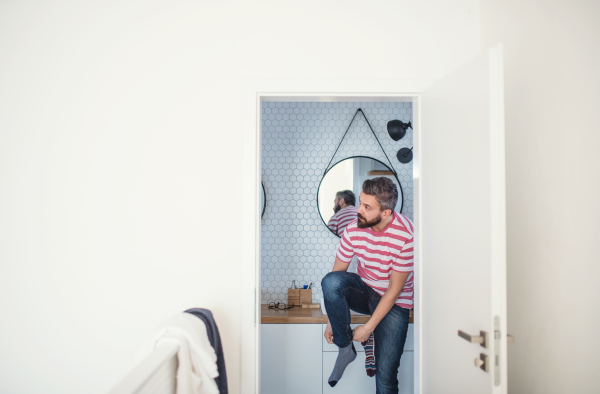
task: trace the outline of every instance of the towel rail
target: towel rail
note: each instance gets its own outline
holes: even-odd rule
[[[178,363],[177,354],[179,346],[175,344],[164,344],[158,347],[139,364],[108,393],[111,394],[175,394],[176,386],[176,376]]]

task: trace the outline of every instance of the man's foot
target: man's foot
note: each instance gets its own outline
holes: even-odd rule
[[[344,371],[348,364],[350,364],[356,357],[356,351],[352,342],[344,348],[339,348],[339,353],[332,373],[328,381],[331,387],[334,387],[341,378]]]

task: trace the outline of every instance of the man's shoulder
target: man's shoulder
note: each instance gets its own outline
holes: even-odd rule
[[[394,228],[397,230],[408,234],[412,237],[414,233],[414,225],[412,221],[407,217],[401,213],[395,212],[394,224]]]
[[[357,219],[353,219],[346,227],[345,230],[348,231],[355,231],[360,230],[357,226]]]
[[[356,212],[357,210],[358,209],[354,206],[351,205],[344,208],[337,212],[339,213],[344,212],[342,213],[352,212]]]

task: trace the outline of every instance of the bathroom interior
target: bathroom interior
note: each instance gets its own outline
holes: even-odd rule
[[[362,182],[369,177],[387,176],[400,188],[396,210],[413,221],[413,108],[411,97],[388,102],[303,102],[265,101],[261,103],[261,178],[260,285],[261,307],[260,344],[260,392],[264,394],[287,393],[328,393],[333,392],[358,393],[375,392],[375,377],[368,376],[365,366],[365,352],[360,343],[355,343],[357,358],[346,369],[342,378],[334,388],[326,382],[337,358],[337,347],[327,342],[323,336],[327,321],[322,301],[321,280],[332,268],[340,238],[326,226],[332,215],[336,190],[351,189],[358,199]],[[414,333],[412,312],[409,329],[398,375],[400,394],[413,393]],[[352,328],[367,321],[369,316],[352,313]],[[293,288],[302,289],[300,304],[296,306],[298,290],[289,291]],[[356,272],[356,256],[347,271]]]

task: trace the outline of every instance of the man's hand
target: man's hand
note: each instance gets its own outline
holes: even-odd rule
[[[333,334],[330,322],[328,322],[324,335],[324,336],[328,343],[333,344]]]
[[[366,342],[373,331],[368,328],[364,325],[358,325],[353,331],[353,340],[359,342]]]

